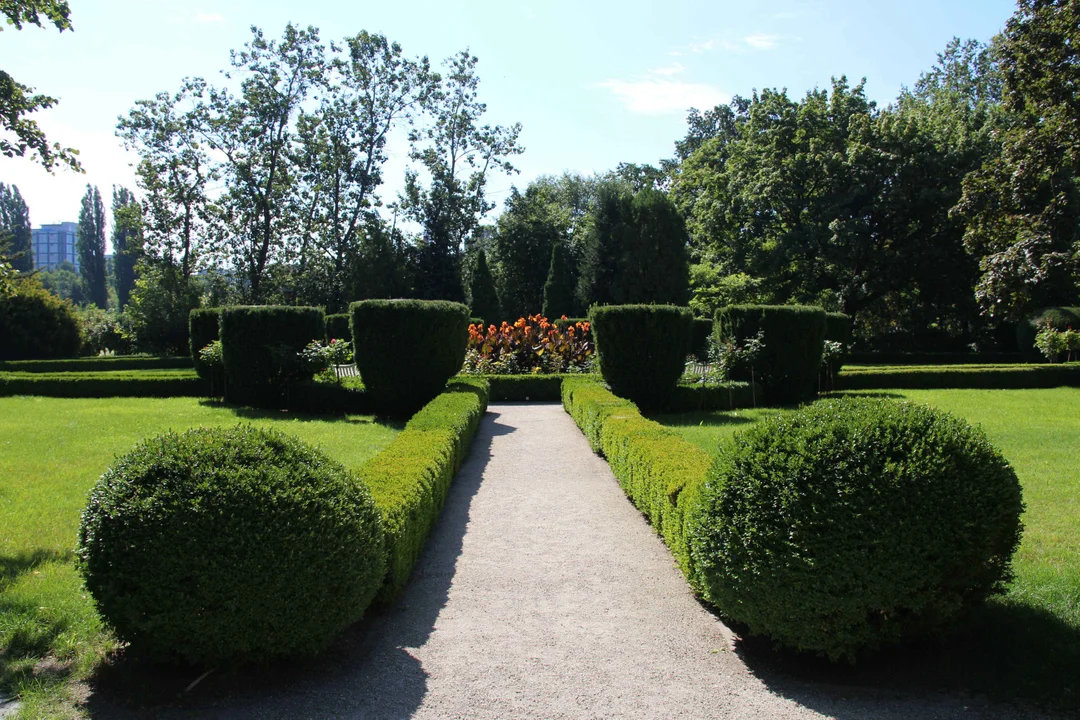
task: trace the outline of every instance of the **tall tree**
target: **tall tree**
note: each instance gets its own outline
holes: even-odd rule
[[[60,163],[76,170],[81,170],[76,158],[77,151],[70,148],[64,148],[55,143],[50,145],[44,133],[35,121],[24,116],[39,110],[50,108],[56,104],[56,99],[46,95],[34,94],[34,89],[16,81],[6,72],[0,69],[0,131],[15,137],[0,137],[0,153],[7,157],[24,157],[27,152],[48,171]],[[70,10],[67,0],[4,0],[0,5],[0,13],[5,16],[7,24],[21,30],[24,24],[32,24],[43,28],[42,17],[61,32],[71,29]]]
[[[630,214],[624,234],[624,245],[621,250],[613,290],[613,299],[620,304],[639,303],[685,305],[688,300],[687,232],[683,219],[672,201],[664,193],[648,188],[636,193],[630,205]]]
[[[540,312],[543,304],[544,285],[549,267],[553,245],[566,238],[566,229],[547,187],[534,182],[521,194],[515,187],[505,202],[505,210],[499,218],[494,239],[494,247],[498,261],[500,294],[503,309],[508,317],[516,318]]]
[[[543,315],[554,320],[564,315],[572,317],[578,316],[579,312],[576,301],[575,284],[575,277],[572,271],[569,254],[565,242],[559,241],[553,245],[549,270],[543,293]]]
[[[470,285],[470,310],[473,317],[481,318],[485,324],[495,324],[501,321],[503,317],[500,301],[487,261],[485,252],[481,249],[477,255],[476,264],[471,276]]]
[[[122,310],[127,304],[134,284],[135,276],[134,270],[137,259],[142,250],[141,231],[143,225],[141,207],[131,192],[125,188],[113,186],[112,209],[113,220],[112,241],[118,309]]]
[[[465,50],[445,61],[447,72],[425,105],[432,122],[426,127],[411,133],[412,159],[419,162],[430,177],[428,187],[421,186],[419,173],[414,170],[407,171],[402,206],[407,216],[423,227],[416,293],[425,298],[463,299],[460,260],[465,241],[478,227],[482,219],[494,206],[484,196],[490,171],[517,172],[508,159],[523,151],[518,142],[520,123],[509,127],[479,125],[487,106],[478,100],[479,79],[476,73],[477,58]]]
[[[80,269],[86,293],[90,300],[101,309],[107,309],[106,263],[105,259],[106,241],[106,226],[105,209],[99,189],[88,184],[81,202],[81,207],[78,220],[76,245],[80,261]]]
[[[19,191],[17,186],[0,183],[0,237],[5,237],[8,243],[6,254],[14,270],[27,274],[33,270],[34,262],[32,250],[32,234],[28,208]]]
[[[965,242],[972,253],[981,258],[981,274],[976,293],[985,313],[1008,320],[1018,319],[1035,306],[1072,303],[1080,296],[1080,98],[1075,90],[1080,83],[1080,3],[1076,0],[1020,0],[1000,39],[997,58],[1003,79],[1002,100],[1007,116],[1000,132],[1001,152],[966,177],[957,211],[967,223]]]
[[[602,305],[616,303],[615,286],[621,252],[628,244],[628,227],[631,210],[632,196],[625,187],[613,183],[605,183],[599,188],[592,211],[589,232],[584,248],[582,272],[579,281],[578,294],[581,307],[587,309],[595,304]]]

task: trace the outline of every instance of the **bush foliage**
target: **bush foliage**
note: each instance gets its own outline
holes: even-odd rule
[[[323,649],[340,630],[359,619],[378,591],[386,568],[380,515],[369,491],[338,464],[296,439],[269,431],[241,426],[234,428],[200,428],[150,439],[116,462],[100,479],[83,514],[77,551],[81,571],[101,613],[121,638],[158,659],[177,659],[213,667],[223,662],[264,661],[284,656],[313,654]]]
[[[21,279],[11,283],[13,293],[0,295],[0,360],[20,360],[76,357],[80,350],[81,340],[79,323],[72,305],[42,288],[35,279]]]
[[[685,368],[685,359],[691,342],[692,316],[690,308],[667,305],[624,305],[593,307],[590,315],[603,377],[617,395],[628,398],[647,411],[661,408],[670,397]]]
[[[193,309],[189,315],[189,347],[194,367],[199,376],[205,380],[213,380],[213,368],[202,360],[201,351],[212,342],[220,340],[220,326],[221,308],[208,308],[206,309]]]
[[[236,306],[224,308],[221,315],[221,337],[224,367],[227,379],[226,396],[230,401],[263,406],[279,406],[283,401],[283,394],[294,384],[311,379],[316,370],[302,361],[300,354],[313,341],[324,337],[324,316],[322,308],[277,306]]]
[[[1015,472],[982,433],[958,419],[928,407],[873,399],[846,398],[824,402],[769,419],[737,436],[732,448],[721,450],[702,489],[701,502],[691,522],[691,553],[707,597],[727,616],[787,647],[852,660],[863,650],[945,630],[964,611],[999,590],[1010,577],[1010,559],[1020,540],[1021,491]]]
[[[444,301],[404,300],[366,300],[350,304],[351,325],[355,360],[367,392],[375,406],[382,412],[397,416],[409,416],[437,396],[445,386],[447,380],[462,369],[468,335],[468,308],[463,304]]]
[[[826,331],[826,316],[822,308],[803,306],[740,305],[723,308],[717,313],[714,331],[718,344],[733,338],[740,341],[762,332],[763,345],[755,361],[753,377],[747,369],[736,369],[731,378],[739,380],[756,380],[763,385],[766,398],[772,404],[792,404],[812,398],[816,394],[818,377]]]
[[[325,317],[326,339],[328,342],[336,339],[352,343],[352,336],[350,326],[350,315],[346,313],[330,314]]]

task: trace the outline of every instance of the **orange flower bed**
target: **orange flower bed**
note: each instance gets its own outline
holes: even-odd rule
[[[595,353],[589,322],[580,322],[561,328],[541,315],[533,315],[518,320],[511,324],[504,322],[498,327],[490,324],[486,329],[480,325],[470,325],[464,372],[470,374],[514,374],[588,372],[591,368]]]

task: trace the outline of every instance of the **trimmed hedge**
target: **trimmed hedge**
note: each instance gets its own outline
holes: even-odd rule
[[[71,303],[57,297],[40,286],[36,279],[18,281],[14,283],[14,295],[0,295],[0,360],[17,360],[74,357],[78,355],[82,342],[79,323]]]
[[[569,318],[565,319],[559,318],[550,321],[561,331],[562,331],[579,323],[586,323],[590,321],[588,317],[582,318]]]
[[[314,654],[324,649],[338,632],[359,619],[378,591],[386,570],[381,517],[370,492],[339,464],[299,440],[279,433],[243,425],[233,428],[199,428],[149,439],[118,460],[99,480],[82,515],[77,551],[79,566],[101,614],[123,639],[156,659],[184,661],[205,666]]]
[[[140,356],[111,356],[56,360],[34,360],[12,361],[0,363],[0,372],[41,373],[96,372],[143,370],[193,369],[193,363],[190,356],[166,356],[162,357]]]
[[[883,352],[853,352],[847,358],[848,363],[859,365],[960,365],[983,364],[1030,364],[1030,357],[1020,353],[1009,352],[987,353],[905,353]]]
[[[352,343],[352,334],[350,326],[350,313],[341,313],[326,315],[325,320],[326,335],[325,336],[327,342],[334,339],[340,339]]]
[[[489,375],[481,376],[489,383],[490,391],[490,400],[495,401],[512,401],[557,402],[561,400],[561,386],[564,379],[582,377],[582,374],[537,374],[533,375]]]
[[[836,386],[839,390],[910,389],[1021,389],[1050,388],[1066,386],[1080,387],[1080,362],[1060,364],[1024,365],[920,366],[879,366],[865,367],[849,366],[837,377]]]
[[[730,618],[786,647],[853,661],[863,650],[946,631],[969,608],[1002,589],[1010,577],[1010,558],[1020,542],[1021,488],[1014,471],[981,431],[958,419],[930,407],[867,398],[846,398],[824,402],[771,418],[741,433],[716,457],[689,524],[691,555],[707,599]]]
[[[756,398],[762,396],[762,389],[760,385],[753,387],[748,383],[734,381],[718,385],[703,385],[699,383],[679,383],[664,409],[665,412],[678,413],[700,411],[728,410],[753,407]]]
[[[220,339],[220,320],[222,308],[193,309],[189,314],[189,349],[193,365],[200,378],[213,382],[217,379],[215,369],[201,360],[200,351],[211,343]]]
[[[825,316],[826,322],[826,328],[825,339],[831,341],[838,342],[845,345],[851,345],[854,341],[854,337],[852,323],[852,318],[848,315],[838,312],[826,312]]]
[[[698,362],[704,363],[708,362],[709,339],[713,333],[714,320],[707,318],[698,318],[694,317],[693,321],[690,352]]]
[[[387,573],[378,600],[385,604],[392,602],[403,590],[441,509],[453,478],[463,463],[488,402],[488,386],[483,380],[459,379],[412,417],[405,427],[384,450],[362,467],[357,474],[370,489],[381,514],[386,539]]]
[[[815,397],[826,331],[826,314],[820,307],[796,306],[739,305],[726,307],[717,311],[714,331],[718,340],[731,335],[741,340],[754,336],[760,331],[764,332],[764,347],[754,365],[754,378],[747,372],[737,373],[735,379],[747,381],[753,379],[761,382],[768,402],[777,405],[794,404]]]
[[[618,306],[594,306],[590,311],[590,321],[603,377],[616,395],[628,398],[644,410],[661,409],[671,396],[685,368],[685,360],[691,339],[692,315],[689,308],[670,305],[622,305]]]
[[[269,407],[280,406],[290,385],[311,379],[313,372],[305,369],[296,355],[314,340],[320,340],[325,334],[323,309],[314,307],[264,306],[234,306],[221,309],[221,339],[226,378],[226,398],[231,402]]]
[[[444,301],[402,300],[366,300],[350,304],[351,325],[356,364],[374,406],[386,414],[397,416],[409,416],[437,396],[446,385],[447,381],[462,369],[468,337],[468,308],[463,304]]]
[[[585,434],[594,450],[606,457],[613,473],[632,502],[646,517],[670,549],[677,563],[693,587],[697,588],[699,583],[692,565],[687,542],[686,525],[698,500],[698,494],[712,460],[706,452],[656,422],[643,418],[633,403],[617,397],[595,381],[568,379],[563,382],[563,406]]]
[[[172,371],[133,371],[99,372],[47,373],[0,372],[0,396],[28,395],[73,398],[141,397],[207,397],[209,386],[191,370]]]

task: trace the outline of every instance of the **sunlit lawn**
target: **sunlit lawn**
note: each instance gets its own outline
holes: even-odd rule
[[[149,399],[67,399],[32,397],[0,397],[0,651],[0,695],[20,695],[23,717],[74,717],[80,682],[116,642],[104,631],[74,567],[72,554],[81,510],[92,485],[118,454],[122,454],[143,438],[169,430],[181,431],[190,427],[232,425],[242,421],[292,434],[312,443],[348,467],[356,467],[385,447],[399,429],[363,416],[320,418],[229,408],[193,398]]]
[[[964,684],[992,695],[1035,699],[1059,706],[1080,708],[1080,388],[1060,388],[1040,390],[886,390],[869,394],[892,396],[937,407],[981,426],[1014,467],[1022,484],[1026,506],[1023,541],[1014,561],[1016,578],[1005,596],[990,603],[959,636],[964,650],[958,655],[943,655],[938,670]],[[656,419],[712,453],[737,432],[777,410],[757,410],[660,416]]]

